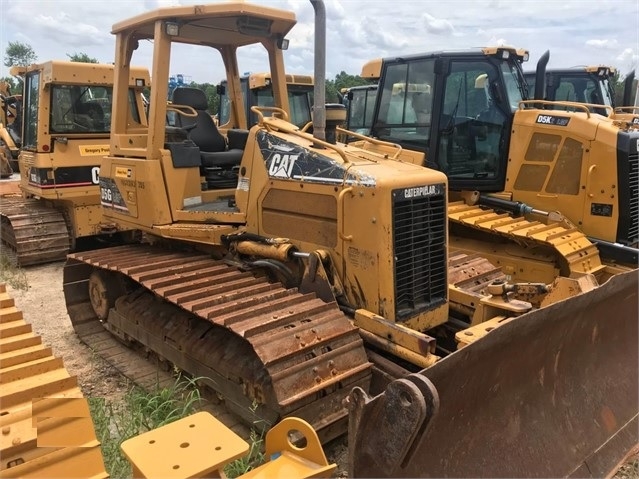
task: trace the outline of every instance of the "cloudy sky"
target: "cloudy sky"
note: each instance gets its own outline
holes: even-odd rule
[[[534,69],[537,60],[548,49],[551,53],[549,67],[565,67],[590,64],[604,64],[616,66],[624,75],[639,65],[639,0],[325,0],[327,15],[327,78],[332,79],[339,73],[359,74],[364,63],[372,58],[448,49],[461,49],[499,44],[504,44],[529,49],[531,58],[525,69]],[[0,0],[0,48],[4,57],[9,40],[30,44],[41,62],[51,59],[68,59],[67,54],[84,53],[103,62],[113,62],[114,38],[110,31],[113,23],[161,6],[198,4],[217,1],[211,0]],[[252,0],[256,3],[293,10],[299,20],[289,36],[290,48],[284,55],[288,73],[313,74],[313,9],[309,1],[301,0]],[[221,79],[216,62],[186,46],[172,52],[171,74],[181,73],[193,81],[216,83]],[[263,71],[266,67],[265,58],[249,47],[242,52],[239,68],[243,71]],[[134,58],[134,64],[151,66],[151,45],[142,45]],[[2,64],[0,76],[6,76],[9,70]]]

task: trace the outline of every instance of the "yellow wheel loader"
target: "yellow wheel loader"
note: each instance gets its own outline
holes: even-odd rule
[[[122,229],[102,218],[99,187],[100,157],[109,152],[110,121],[112,101],[113,65],[50,61],[25,68],[12,68],[12,74],[22,76],[24,80],[24,104],[17,104],[23,116],[4,130],[19,145],[20,183],[22,197],[9,197],[0,199],[0,211],[2,252],[22,266],[66,259],[67,253],[95,240],[107,243],[124,241],[127,235]],[[127,97],[131,104],[126,121],[133,127],[143,127],[147,125],[143,102],[142,90],[150,85],[148,71],[136,67],[127,86]],[[22,130],[21,138],[14,136]]]
[[[461,208],[476,206],[540,222],[549,222],[555,211],[567,221],[567,231],[575,229],[587,236],[607,259],[633,265],[637,264],[637,243],[639,236],[639,161],[637,151],[639,128],[630,122],[624,122],[593,113],[588,104],[542,100],[541,88],[531,100],[520,65],[528,58],[528,52],[508,47],[497,47],[464,51],[436,52],[375,60],[365,67],[381,76],[370,136],[395,143],[418,154],[414,160],[446,173],[452,193],[451,200],[464,200]],[[478,225],[474,227],[490,237],[498,236],[494,223]],[[548,55],[539,62],[537,85],[542,86]],[[454,208],[450,213],[456,223],[459,218]]]
[[[361,147],[336,142],[337,125],[344,120],[343,109],[324,106],[325,13],[322,1],[312,0],[317,16],[313,136],[291,123],[282,50],[296,21],[292,12],[240,2],[161,8],[115,24],[115,71],[110,149],[99,165],[103,218],[122,229],[142,231],[140,243],[69,254],[64,270],[64,292],[69,316],[80,338],[106,356],[102,334],[105,328],[130,346],[160,357],[220,392],[229,408],[249,423],[268,426],[295,415],[312,424],[324,441],[346,432],[347,412],[344,402],[354,388],[375,396],[394,380],[474,352],[492,335],[481,328],[499,329],[512,318],[526,317],[525,325],[544,317],[544,311],[563,299],[596,298],[599,306],[607,300],[591,295],[627,270],[603,264],[581,236],[547,225],[527,235],[509,225],[504,231],[508,251],[529,248],[525,260],[511,259],[508,273],[482,256],[482,251],[449,253],[447,176],[412,161],[416,153],[371,138]],[[176,89],[170,105],[166,103],[172,44],[191,44],[214,74],[224,68],[232,101],[229,125],[246,125],[236,51],[245,45],[264,54],[271,71],[274,107],[253,107],[259,122],[250,129],[218,129],[207,110],[204,92],[193,88]],[[149,126],[131,125],[127,90],[136,49],[146,39],[154,45]],[[634,322],[635,297],[618,297],[619,316],[624,325]],[[538,370],[497,348],[492,351],[502,361],[525,366],[525,374],[538,375]],[[462,366],[449,375],[452,388],[463,386],[469,372]],[[537,283],[512,281],[521,269],[540,278]],[[586,401],[582,395],[559,390],[556,400]],[[566,331],[548,325],[543,333],[561,341]],[[167,111],[177,113],[181,123],[167,126]],[[623,365],[630,370],[635,362],[623,342],[620,346],[628,354]],[[593,322],[604,321],[586,309],[575,309]],[[127,364],[124,371],[137,380],[137,365]],[[586,439],[590,446],[601,446],[602,435]],[[622,425],[614,423],[606,437],[613,436]],[[617,450],[625,453],[629,441],[622,441]]]

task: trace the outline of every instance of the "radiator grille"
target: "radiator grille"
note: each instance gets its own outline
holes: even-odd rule
[[[635,154],[629,157],[629,194],[630,198],[629,205],[629,211],[630,223],[628,227],[627,240],[632,243],[635,243],[639,237],[639,154]]]
[[[617,158],[619,190],[619,202],[620,206],[619,217],[619,222],[617,232],[617,242],[628,245],[636,245],[639,239],[639,153],[636,151],[639,146],[639,136],[626,133],[620,133],[617,154]]]
[[[395,263],[394,267],[396,320],[404,322],[417,314],[438,306],[446,301],[447,293],[446,244],[446,204],[445,185],[435,185],[428,187],[393,190],[393,239]],[[424,195],[425,190],[431,191]]]

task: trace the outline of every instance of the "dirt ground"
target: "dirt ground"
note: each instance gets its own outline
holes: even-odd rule
[[[93,354],[90,349],[80,342],[73,330],[66,311],[62,287],[62,274],[63,262],[24,268],[29,286],[28,291],[18,290],[7,284],[7,289],[16,302],[16,306],[21,309],[27,322],[31,323],[35,332],[42,336],[43,342],[52,347],[55,355],[62,357],[69,373],[78,377],[79,385],[86,397],[102,397],[113,400],[120,399],[130,386],[130,382],[115,369]],[[347,477],[347,450],[345,439],[339,439],[328,445],[326,451],[329,460],[338,464],[337,477]],[[615,477],[626,479],[639,479],[639,469],[636,457],[632,461],[623,466]]]
[[[77,376],[80,388],[86,397],[103,397],[107,399],[120,399],[129,387],[129,381],[117,371],[92,353],[90,349],[80,342],[74,332],[66,310],[62,288],[62,270],[64,263],[51,264],[24,268],[29,286],[28,291],[13,288],[7,284],[7,290],[14,299],[17,307],[22,310],[25,320],[31,324],[35,333],[40,335],[44,343],[52,347],[54,355],[62,357],[69,374]]]

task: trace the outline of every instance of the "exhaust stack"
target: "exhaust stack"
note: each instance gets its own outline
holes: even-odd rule
[[[324,141],[326,137],[325,129],[326,125],[325,90],[326,36],[326,15],[325,6],[322,0],[310,0],[315,12],[315,32],[314,55],[314,95],[313,118],[313,135],[316,139]]]
[[[537,63],[535,79],[535,83],[534,100],[544,100],[545,95],[546,73],[546,66],[549,60],[550,52],[547,50],[541,57]]]

